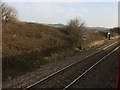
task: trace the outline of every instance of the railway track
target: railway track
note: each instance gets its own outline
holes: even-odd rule
[[[110,44],[100,48],[95,52],[85,57],[80,60],[73,63],[54,73],[49,75],[50,76],[48,76],[33,84],[25,88],[25,90],[30,90],[34,88],[59,88],[64,89],[64,90],[69,88],[72,85],[78,80],[82,77],[97,65],[112,53],[120,47],[120,46],[117,45],[118,42],[116,42],[111,44]],[[114,47],[119,46],[116,48]],[[88,58],[89,56],[89,60]]]
[[[98,61],[95,63],[90,67],[83,73],[73,81],[64,88],[63,90],[65,90],[69,88],[73,85],[79,80],[86,74],[91,70],[97,65],[110,55],[114,52],[119,48],[120,48],[120,46],[117,47],[109,53],[102,58]]]

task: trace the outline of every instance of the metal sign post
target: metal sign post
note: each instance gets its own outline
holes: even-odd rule
[[[110,41],[110,32],[107,33],[107,37]]]
[[[106,35],[108,40],[110,40],[110,30],[108,29],[106,30],[107,34],[108,35]]]
[[[87,35],[83,34],[82,37],[83,43],[84,43],[82,47],[82,49],[85,48],[86,40],[87,42]],[[83,48],[83,46],[84,46],[84,47]]]

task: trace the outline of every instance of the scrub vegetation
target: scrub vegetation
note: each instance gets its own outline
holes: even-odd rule
[[[70,20],[66,26],[64,27],[52,27],[48,25],[36,23],[28,22],[22,22],[17,20],[15,16],[17,15],[15,14],[14,13],[14,18],[10,17],[10,19],[5,19],[5,15],[4,18],[2,20],[2,57],[3,81],[5,81],[8,79],[24,74],[27,72],[40,68],[41,66],[51,62],[56,61],[68,56],[72,55],[76,50],[80,51],[84,46],[84,49],[91,48],[97,45],[101,45],[102,44],[107,40],[106,37],[106,32],[101,31],[94,29],[90,30],[87,28],[85,28],[85,24],[80,20],[77,18]],[[82,35],[84,34],[87,36],[87,40],[85,41],[82,40]],[[112,28],[112,32],[114,32],[113,37],[116,36],[118,32],[116,32]],[[16,10],[11,8],[11,12]],[[115,29],[115,30],[119,30],[117,29],[119,28]]]

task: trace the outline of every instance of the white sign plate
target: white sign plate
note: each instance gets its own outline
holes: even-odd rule
[[[87,35],[83,34],[85,35],[82,35],[82,38],[85,42],[87,39]]]

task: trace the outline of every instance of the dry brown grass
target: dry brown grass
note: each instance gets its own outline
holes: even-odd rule
[[[90,48],[98,45],[101,45],[106,41],[102,40],[96,40],[98,41],[94,41],[88,44],[88,48],[89,46]]]
[[[9,77],[14,77],[18,75],[20,75],[32,70],[39,68],[40,66],[55,60],[61,59],[74,53],[74,50],[72,46],[70,46],[70,42],[71,43],[68,38],[68,34],[64,28],[56,28],[45,25],[34,23],[28,23],[18,22],[14,23],[10,22],[8,23],[3,23],[2,26],[2,51],[3,49],[2,56],[3,56],[2,58],[3,64],[2,62],[3,72],[3,80],[5,80]],[[101,32],[94,30],[86,30],[82,31],[82,34],[86,34],[88,37],[88,38],[86,42],[83,42],[83,45],[86,46],[90,44],[92,46],[100,44],[106,39],[105,34],[102,32]]]
[[[54,28],[43,25],[39,25],[30,23],[24,23],[26,24],[22,23],[16,23],[12,25],[13,24],[9,23],[7,24],[3,24],[3,56],[14,55],[14,54],[16,55],[17,54],[18,55],[25,52],[40,51],[45,49],[48,48],[58,47],[63,46],[67,43],[65,43],[63,32],[62,34],[59,30],[57,30]],[[12,53],[15,52],[17,53]]]
[[[106,36],[106,34],[104,32],[96,30],[92,29],[94,30],[84,30],[83,29],[82,34],[85,34],[87,36],[87,40],[85,42],[84,40],[82,44],[84,45],[82,45],[84,49],[85,48],[91,48],[95,46],[103,44],[106,39],[107,41]]]
[[[28,71],[32,69],[37,68],[41,65],[42,65],[48,62],[49,61],[43,58],[43,57],[47,56],[51,56],[51,53],[53,53],[57,51],[60,51],[60,48],[64,48],[67,44],[64,33],[59,30],[56,28],[51,27],[44,25],[32,23],[24,23],[18,22],[20,23],[3,23],[2,26],[2,38],[3,42],[2,43],[3,52],[2,56],[3,54],[2,60],[3,58],[3,71],[4,77],[9,76],[16,74],[17,74],[18,70],[20,72]],[[53,59],[53,56],[52,57]]]

